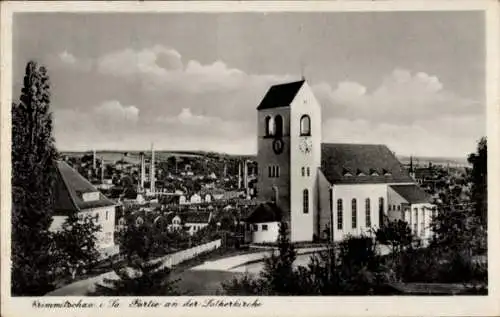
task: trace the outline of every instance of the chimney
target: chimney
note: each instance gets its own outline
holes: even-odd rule
[[[150,177],[150,189],[151,193],[154,193],[155,189],[155,159],[154,144],[152,144],[151,147],[151,158]]]
[[[242,188],[241,187],[241,163],[242,162],[238,161],[238,189]]]
[[[144,152],[141,152],[140,155],[140,165],[141,163],[140,172],[140,190],[142,191],[144,190],[145,174],[145,157]]]

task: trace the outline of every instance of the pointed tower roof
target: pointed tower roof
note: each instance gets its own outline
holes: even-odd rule
[[[299,81],[282,84],[275,85],[270,87],[266,94],[257,108],[257,110],[272,109],[272,108],[285,107],[290,106],[295,97],[305,81],[305,78]]]

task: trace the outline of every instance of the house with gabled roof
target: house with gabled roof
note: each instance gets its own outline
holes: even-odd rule
[[[115,221],[115,210],[117,203],[106,197],[85,178],[64,161],[57,161],[57,171],[54,189],[53,221],[49,230],[55,231],[60,230],[64,222],[70,214],[76,214],[81,217],[92,216],[97,224],[101,225],[101,231],[97,233],[98,246],[103,257],[109,256],[118,253],[118,246],[114,244]]]
[[[388,212],[397,196],[390,187],[394,185],[408,185],[416,192],[422,192],[392,151],[386,145],[326,143],[322,143],[322,128],[321,107],[307,82],[303,79],[295,82],[274,85],[267,92],[257,108],[258,128],[257,137],[258,151],[257,158],[258,166],[257,199],[273,202],[282,212],[281,220],[289,224],[291,242],[327,239],[334,241],[342,240],[348,235],[370,234],[371,230],[382,227],[387,220],[398,216]],[[425,211],[422,219],[430,217],[430,212]],[[273,230],[274,235],[277,239],[277,230]],[[270,232],[266,238],[272,240]]]

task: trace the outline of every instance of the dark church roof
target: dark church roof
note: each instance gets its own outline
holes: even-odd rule
[[[66,215],[69,213],[83,211],[87,209],[116,205],[114,202],[107,198],[86,179],[64,161],[57,161],[57,172],[54,190],[55,197],[54,200],[54,215]],[[83,196],[84,193],[90,193],[93,192],[97,192],[99,196],[97,200],[89,201],[84,201]]]
[[[410,204],[425,203],[430,203],[431,199],[430,195],[426,193],[426,192],[416,185],[391,185],[390,187],[395,191]]]
[[[413,181],[395,155],[385,145],[349,144],[331,144],[323,143],[321,149],[322,153],[321,170],[328,181],[333,184],[379,183],[413,183]]]
[[[263,203],[256,207],[246,220],[246,222],[251,223],[277,222],[281,221],[282,213],[281,209],[274,203],[268,202],[267,203]]]
[[[305,80],[300,81],[275,85],[270,88],[257,108],[257,110],[269,109],[273,108],[290,106],[291,103],[302,86]]]

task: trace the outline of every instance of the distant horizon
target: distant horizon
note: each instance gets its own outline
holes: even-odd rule
[[[400,158],[410,159],[411,156],[415,159],[437,159],[453,161],[458,161],[467,162],[467,156],[472,153],[468,153],[462,157],[458,156],[437,156],[417,155],[413,155],[401,154],[395,153],[396,157]],[[193,150],[180,150],[158,149],[155,148],[155,153],[161,152],[180,153],[186,152],[193,153],[213,153],[222,155],[237,156],[257,156],[257,153],[231,153],[215,151]],[[99,149],[95,149],[96,153],[138,153],[143,152],[147,154],[151,152],[150,148],[146,150],[130,149],[107,150]],[[58,150],[58,152],[62,154],[71,153],[77,153],[81,154],[92,153],[93,149],[88,150]]]

